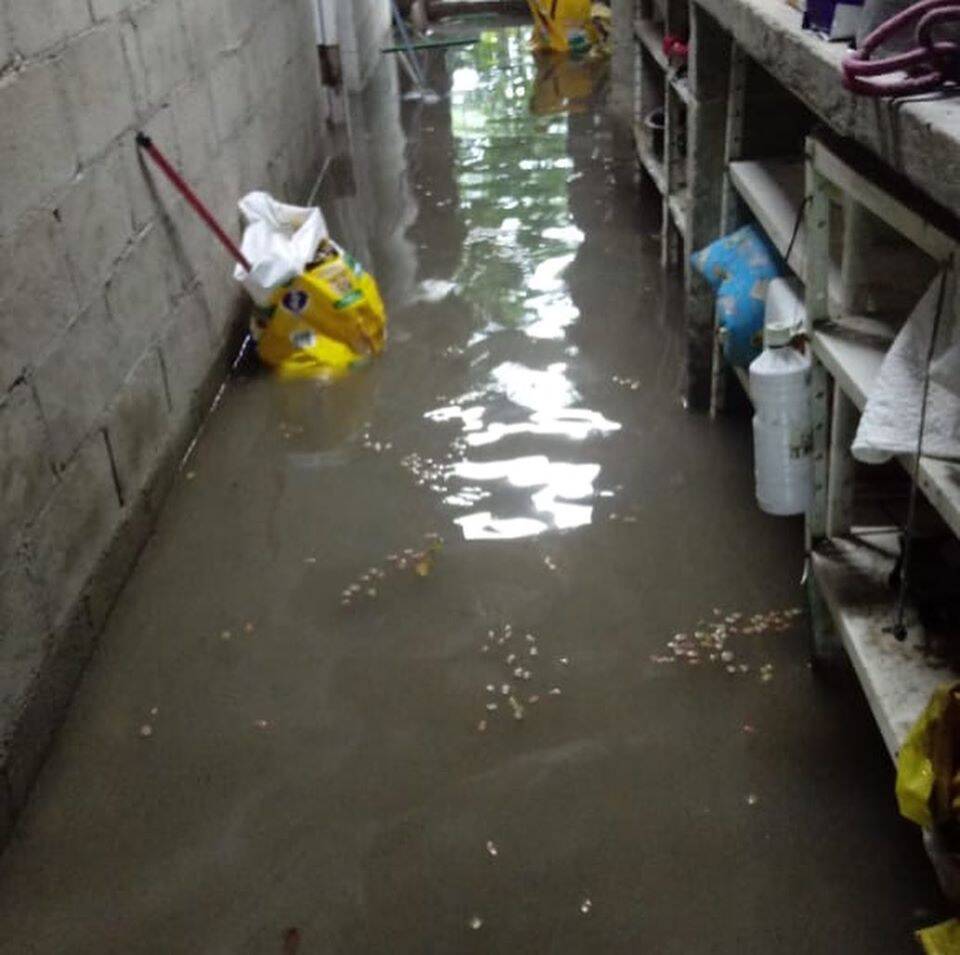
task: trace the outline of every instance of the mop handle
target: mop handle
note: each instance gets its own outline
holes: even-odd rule
[[[137,145],[146,152],[207,225],[235,260],[248,272],[252,271],[252,264],[227,234],[204,204],[180,175],[171,165],[146,134],[139,132],[136,138]]]

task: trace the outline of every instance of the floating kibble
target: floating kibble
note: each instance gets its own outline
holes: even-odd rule
[[[515,697],[511,695],[509,698],[509,702],[511,706],[515,720],[522,720],[524,717],[524,708]]]
[[[558,687],[554,687],[549,690],[549,695],[557,696],[561,695],[562,690]]]
[[[472,915],[468,921],[468,925],[470,929],[476,931],[480,929],[483,925],[483,919],[478,915]]]
[[[255,625],[251,622],[247,622],[244,626],[244,632],[249,635],[255,631]]]
[[[588,915],[592,911],[593,905],[592,900],[588,898],[584,898],[580,904],[580,912],[584,915]]]
[[[531,645],[528,649],[528,654],[532,657],[538,656],[538,649],[535,645]]]
[[[486,842],[486,849],[488,853],[491,857],[498,857],[499,851],[496,845],[491,839]]]
[[[562,657],[558,659],[560,664],[565,666],[569,665],[569,658],[565,657]]]
[[[139,729],[139,736],[144,739],[152,737],[154,731],[152,726],[149,724],[142,724]]]
[[[485,719],[479,721],[477,725],[477,731],[481,733],[485,732],[487,728],[487,722]]]
[[[512,653],[506,657],[505,661],[508,665],[512,665],[517,659],[516,654]]]
[[[510,694],[511,688],[510,684],[505,683],[501,685],[500,691],[502,695],[507,696]]]
[[[748,806],[753,806],[757,804],[759,800],[758,795],[751,793],[746,797],[746,802]]]
[[[528,703],[532,705],[536,704],[540,700],[540,696],[537,694],[533,694],[528,697]]]
[[[254,721],[254,726],[259,729],[263,730],[269,728],[270,724],[268,720],[262,719],[258,719]]]
[[[196,476],[196,472],[192,470],[186,472],[185,476],[187,481],[192,481]]]
[[[490,702],[486,704],[486,709],[491,712],[498,710],[498,704],[495,702]]]
[[[223,630],[220,635],[222,640],[230,640],[232,636],[232,632],[229,630]]]

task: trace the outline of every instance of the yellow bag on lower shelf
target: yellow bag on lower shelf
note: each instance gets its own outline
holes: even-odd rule
[[[916,932],[917,939],[922,945],[926,955],[960,955],[960,922],[956,918]]]

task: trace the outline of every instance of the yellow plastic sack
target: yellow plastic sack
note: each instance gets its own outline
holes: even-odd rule
[[[960,922],[956,918],[916,932],[916,938],[922,945],[926,955],[960,955]]]
[[[386,335],[386,313],[376,282],[354,259],[331,242],[324,240],[319,247],[316,257],[298,277],[278,290],[274,297],[275,308],[269,321],[258,336],[257,348],[260,359],[286,377],[342,374],[355,364],[383,351]]]
[[[939,687],[907,737],[898,755],[896,793],[900,814],[927,830],[960,814],[960,792],[957,788],[960,750],[960,682]]]
[[[559,57],[552,56],[537,58],[537,69],[530,106],[533,115],[549,115],[563,112],[578,113],[586,111],[597,90],[609,73],[607,61],[600,59]]]
[[[586,53],[597,39],[591,16],[592,0],[527,0],[534,20],[534,30],[532,42],[536,50],[561,53]]]

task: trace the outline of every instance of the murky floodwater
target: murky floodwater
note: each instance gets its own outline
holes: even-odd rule
[[[13,845],[0,864],[0,952],[280,953],[285,932],[297,928],[303,952],[560,952],[739,953],[908,952],[910,927],[933,919],[937,896],[914,831],[897,820],[886,753],[854,686],[822,686],[808,673],[803,619],[781,612],[800,604],[800,526],[762,516],[753,505],[748,421],[740,415],[714,423],[685,413],[678,402],[682,330],[675,289],[660,276],[653,198],[637,188],[631,147],[604,108],[610,81],[602,65],[534,64],[519,30],[484,30],[481,44],[428,58],[428,82],[445,96],[435,106],[401,98],[394,62],[386,61],[351,114],[353,154],[337,160],[322,202],[336,234],[375,269],[391,311],[391,345],[381,362],[330,388],[238,376],[214,414],[119,605]]]

